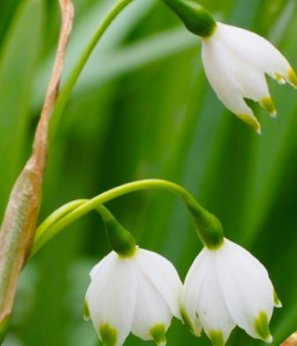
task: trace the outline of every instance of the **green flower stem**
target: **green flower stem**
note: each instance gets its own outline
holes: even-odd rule
[[[133,0],[118,0],[110,10],[105,16],[99,25],[99,26],[80,57],[70,76],[65,85],[62,89],[60,93],[55,107],[52,115],[51,128],[51,135],[54,134],[59,122],[61,116],[70,97],[72,91],[79,77],[91,54],[99,41],[110,25],[113,21]]]
[[[210,37],[214,32],[216,28],[216,22],[208,11],[203,7],[195,0],[162,0],[169,8],[175,12],[175,13],[181,20],[189,31],[196,35],[200,36],[204,38]]]
[[[38,227],[33,248],[31,255],[32,256],[44,245],[52,238],[66,227],[81,217],[105,203],[126,194],[142,190],[155,189],[159,189],[169,191],[178,194],[182,199],[186,205],[192,216],[196,227],[197,233],[204,245],[211,249],[219,247],[223,241],[223,230],[220,222],[216,217],[204,209],[186,189],[172,182],[159,179],[146,179],[124,184],[109,190],[89,200],[79,200],[71,202],[60,208],[52,214]]]

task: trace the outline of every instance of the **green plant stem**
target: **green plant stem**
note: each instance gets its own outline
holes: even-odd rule
[[[60,93],[55,107],[52,115],[51,126],[51,136],[55,133],[61,116],[69,99],[73,89],[79,77],[91,54],[99,41],[110,25],[114,20],[133,0],[118,0],[110,10],[105,16],[99,25],[96,31],[84,50],[72,72],[69,78],[62,89]]]
[[[126,194],[142,190],[155,189],[159,189],[169,191],[178,194],[182,199],[191,213],[197,228],[198,235],[203,243],[210,248],[215,248],[222,243],[223,235],[222,227],[217,218],[204,209],[186,189],[172,182],[159,179],[147,179],[124,184],[109,190],[89,200],[77,200],[69,203],[58,209],[51,215],[38,227],[33,248],[31,255],[32,256],[52,238],[65,228],[78,219],[99,206],[107,202]]]

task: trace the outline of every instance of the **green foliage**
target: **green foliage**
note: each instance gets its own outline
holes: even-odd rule
[[[73,199],[92,197],[110,187],[136,179],[151,178],[170,179],[188,188],[200,202],[221,220],[226,236],[246,247],[263,262],[269,271],[283,305],[274,315],[271,328],[275,346],[297,328],[296,274],[297,252],[297,189],[296,92],[285,86],[269,84],[280,115],[273,121],[258,107],[256,112],[262,123],[263,133],[260,137],[225,110],[212,91],[202,71],[199,39],[188,33],[170,10],[159,1],[136,0],[115,22],[95,51],[80,78],[51,145],[41,213],[41,219],[63,204]],[[10,334],[4,345],[13,346],[16,339],[23,346],[78,346],[99,344],[91,324],[83,321],[83,305],[89,270],[109,250],[100,218],[95,213],[84,218],[54,240],[29,263],[22,276]],[[59,23],[58,5],[52,0],[31,0],[15,1],[9,0],[0,12],[0,168],[0,215],[4,212],[5,203],[13,181],[29,153],[33,132],[52,64]],[[180,201],[164,192],[156,191],[129,195],[109,204],[113,213],[134,234],[140,246],[161,252],[175,264],[183,278],[192,261],[201,247],[188,214]],[[218,1],[202,0],[203,4],[220,20],[254,30],[272,40],[297,68],[297,47],[296,42],[297,16],[295,0],[225,0]],[[76,0],[76,20],[66,65],[65,81],[71,67],[112,1]],[[168,334],[168,345],[211,345],[206,337],[197,340],[176,320]],[[263,344],[247,336],[241,330],[235,330],[227,345],[253,346]],[[144,345],[143,341],[130,336],[126,345]]]

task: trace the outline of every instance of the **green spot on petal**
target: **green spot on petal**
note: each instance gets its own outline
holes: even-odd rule
[[[83,315],[85,320],[89,320],[90,318],[90,314],[88,304],[86,300],[85,299],[84,304]]]
[[[260,100],[260,103],[264,109],[266,109],[268,112],[272,117],[276,117],[276,109],[272,99],[270,96],[269,96]]]
[[[261,133],[261,126],[257,119],[253,116],[248,114],[237,114],[238,117],[248,125],[254,129],[256,133],[260,135]]]
[[[166,328],[164,324],[161,323],[156,325],[150,329],[150,334],[157,345],[162,346],[166,345]]]
[[[290,83],[293,87],[297,88],[297,77],[296,73],[293,68],[290,68],[288,72],[288,79]]]
[[[182,306],[180,309],[180,312],[182,320],[191,333],[193,333],[195,336],[200,337],[201,335],[201,329],[195,329],[186,311]]]
[[[272,342],[272,338],[269,327],[269,321],[266,313],[262,311],[261,311],[258,316],[254,323],[254,328],[257,334],[258,334],[260,338],[267,342]]]
[[[275,307],[280,307],[278,308],[282,307],[282,304],[275,290],[274,290],[273,294],[274,304]]]
[[[211,341],[213,346],[224,346],[225,344],[224,336],[222,332],[223,331],[217,330],[213,330],[208,332],[208,336]]]
[[[109,325],[107,322],[106,324],[102,324],[99,328],[99,334],[104,345],[107,346],[115,346],[117,343],[118,336],[117,335],[117,330]]]

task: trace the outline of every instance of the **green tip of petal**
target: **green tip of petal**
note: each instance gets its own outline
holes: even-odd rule
[[[163,324],[161,323],[156,325],[150,329],[150,334],[155,342],[158,346],[165,346],[166,344],[166,326]]]
[[[238,117],[248,125],[254,129],[256,133],[260,135],[261,133],[261,126],[257,119],[252,115],[246,114],[237,114]]]
[[[88,304],[86,300],[85,299],[84,304],[83,315],[85,321],[86,319],[86,321],[90,319],[90,314]]]
[[[288,80],[289,82],[293,87],[297,89],[297,77],[296,73],[292,67],[291,66],[288,72]]]
[[[270,96],[269,96],[260,100],[260,103],[263,108],[269,113],[271,117],[275,118],[277,114],[276,109],[276,108],[272,99]]]
[[[269,322],[267,314],[263,311],[261,311],[256,319],[254,323],[254,328],[259,337],[263,340],[268,343],[271,343],[273,339],[270,332],[269,326]]]
[[[118,334],[116,329],[112,327],[107,323],[106,324],[102,324],[99,328],[99,334],[101,339],[104,346],[116,346],[118,337],[117,333]]]
[[[286,84],[286,80],[285,79],[281,74],[275,73],[274,77],[277,82],[281,85],[282,85]]]
[[[274,291],[273,296],[274,302],[274,306],[278,308],[281,308],[282,306],[282,304],[275,290]]]
[[[225,344],[224,336],[222,331],[218,330],[212,330],[207,333],[209,338],[211,341],[213,346],[224,346]]]
[[[186,311],[182,306],[180,309],[180,312],[182,320],[191,333],[195,335],[195,336],[200,338],[202,329],[200,328],[195,328]]]

